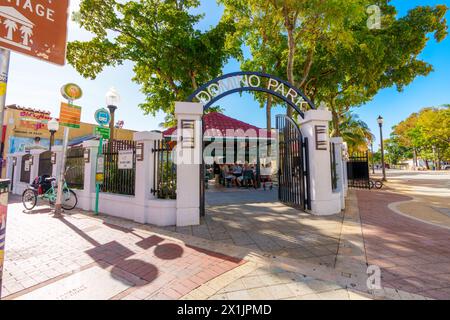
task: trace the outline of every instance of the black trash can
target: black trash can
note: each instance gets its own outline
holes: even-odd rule
[[[9,188],[10,180],[6,179],[0,179],[0,300],[2,295],[2,285],[3,267],[5,250],[6,230],[7,215],[8,201]]]

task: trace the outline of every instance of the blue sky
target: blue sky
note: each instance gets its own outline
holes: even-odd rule
[[[78,83],[84,91],[84,97],[78,101],[83,108],[82,121],[94,123],[94,111],[105,105],[104,96],[110,86],[115,86],[121,95],[122,101],[117,112],[116,119],[124,120],[126,128],[137,130],[156,130],[164,115],[159,113],[156,117],[144,115],[137,105],[144,100],[138,86],[131,81],[133,64],[129,62],[115,68],[107,68],[93,81],[82,78],[70,65],[61,67],[45,63],[13,52],[11,59],[7,98],[7,104],[16,104],[50,110],[53,116],[58,116],[61,97],[58,90],[64,83],[71,82]],[[378,139],[378,128],[376,119],[380,113],[385,118],[384,135],[388,136],[391,127],[412,113],[426,106],[436,106],[450,102],[450,37],[438,44],[431,38],[420,58],[434,65],[435,71],[427,77],[419,77],[400,94],[395,88],[383,89],[371,102],[355,110],[370,127]],[[221,100],[219,104],[225,108],[225,114],[261,127],[265,127],[265,113],[253,99],[250,94],[234,94]],[[222,8],[218,7],[214,0],[202,0],[202,6],[197,11],[205,13],[205,18],[199,23],[198,28],[205,29],[217,23],[222,13]],[[400,15],[404,15],[409,9],[419,5],[428,5],[445,4],[450,7],[450,0],[425,1],[411,0],[396,0],[392,2],[397,8]],[[69,22],[69,40],[87,40],[91,37],[88,32],[81,30],[75,23]],[[230,61],[224,68],[224,73],[239,71],[239,64],[235,61]],[[76,10],[80,0],[71,0],[71,11]],[[285,112],[283,108],[275,108],[272,115]],[[446,18],[450,21],[450,13]]]

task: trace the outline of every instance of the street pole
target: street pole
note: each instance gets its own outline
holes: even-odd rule
[[[382,170],[382,181],[387,181],[386,178],[385,166],[384,153],[384,145],[383,136],[382,127],[382,123],[379,124],[380,130],[381,148],[381,152]]]
[[[371,160],[372,164],[372,170],[373,174],[375,174],[374,159],[373,144],[373,142],[371,142],[371,147],[372,161]]]
[[[67,150],[68,145],[69,131],[69,127],[65,127],[64,130],[64,138],[63,143],[62,158],[59,175],[57,185],[58,185],[57,190],[57,198],[55,204],[54,218],[55,217],[61,217],[62,209],[62,201],[63,187],[64,181],[65,169],[67,154],[66,150]]]
[[[0,132],[1,141],[3,141],[3,132],[4,116],[4,112],[6,105],[6,99],[7,85],[9,73],[10,51],[5,49],[0,49],[0,112],[1,134]],[[2,166],[3,159],[3,153],[4,151],[2,147],[2,152],[0,156],[1,161],[0,163]],[[0,171],[2,167],[0,165]],[[1,177],[1,171],[0,172]]]
[[[99,213],[99,201],[100,185],[99,181],[96,181],[96,195],[95,210],[95,214],[98,215]],[[96,162],[96,173],[95,171],[96,176],[96,180],[97,180],[98,166],[98,158],[101,156],[102,152],[103,140],[102,136],[100,136]]]

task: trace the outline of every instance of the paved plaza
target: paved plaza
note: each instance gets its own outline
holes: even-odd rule
[[[25,212],[19,198],[12,196],[9,205],[5,266],[2,293],[2,299],[218,299],[256,299],[450,299],[450,233],[447,228],[406,216],[391,209],[393,204],[413,201],[417,197],[403,191],[392,172],[393,177],[384,190],[350,190],[345,213],[327,217],[312,216],[287,207],[277,202],[263,202],[270,197],[269,191],[244,190],[248,196],[235,197],[232,190],[210,197],[206,215],[200,226],[184,228],[159,228],[130,221],[76,210],[60,219],[53,218],[47,206],[41,206],[30,212]],[[381,290],[367,287],[367,265],[375,265],[381,267]],[[429,180],[429,187],[434,190],[434,196],[448,180]],[[229,204],[229,198],[237,198],[236,204]],[[437,202],[441,208],[446,204]]]

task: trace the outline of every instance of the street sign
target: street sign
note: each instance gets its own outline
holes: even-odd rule
[[[105,126],[109,125],[111,118],[110,114],[108,110],[104,108],[101,108],[96,111],[94,116],[97,123],[101,126]]]
[[[67,27],[69,0],[59,0],[55,1],[41,0],[0,0],[0,19],[4,27],[0,28],[0,46],[7,49],[37,58],[42,60],[60,65],[65,65],[67,34]]]
[[[97,159],[96,174],[96,183],[99,184],[103,184],[104,180],[104,157],[103,155],[99,155]]]
[[[95,135],[104,139],[110,139],[110,128],[108,127],[95,127],[94,135],[95,133]]]
[[[59,119],[61,127],[62,126],[73,128],[80,128],[81,109],[82,109],[80,106],[70,105],[66,103],[61,103],[60,115]]]
[[[133,169],[133,163],[134,151],[132,150],[119,150],[118,159],[118,169]]]
[[[68,100],[76,100],[81,98],[83,93],[81,88],[77,85],[73,83],[69,83],[61,87],[61,93],[64,98]]]

